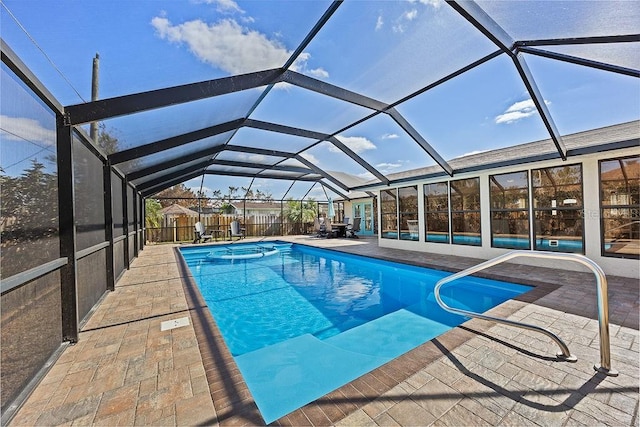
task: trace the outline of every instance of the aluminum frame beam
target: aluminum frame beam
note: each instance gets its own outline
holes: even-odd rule
[[[238,152],[271,156],[289,158],[294,158],[296,155],[296,153],[262,148],[251,147],[228,144],[224,146],[224,150],[227,151]]]
[[[64,114],[64,108],[44,85],[31,71],[2,38],[0,38],[0,60],[19,77],[22,82],[38,95],[39,98],[51,109],[55,112],[60,114]]]
[[[632,68],[623,67],[597,61],[549,51],[545,50],[528,47],[519,47],[519,52],[547,58],[592,68],[638,78],[640,75],[640,71]]]
[[[258,169],[267,170],[271,170],[285,172],[291,172],[303,174],[312,174],[316,172],[311,169],[300,167],[293,166],[279,165],[269,165],[254,163],[237,161],[221,160],[213,160],[210,165],[211,166],[218,165],[222,166],[241,167]]]
[[[349,197],[330,185],[324,182],[320,181],[319,181],[322,186],[327,188],[329,189],[336,194],[337,194],[341,197],[346,200],[351,200]]]
[[[225,149],[225,145],[219,145],[174,159],[173,159],[132,172],[126,175],[127,179],[131,181],[137,180],[146,176],[160,172],[180,165],[186,163],[200,159],[204,159],[209,158]]]
[[[278,68],[200,82],[143,92],[67,106],[64,108],[67,124],[74,126],[130,114],[217,96],[273,84],[282,80],[282,74],[284,70]]]
[[[526,46],[532,47],[535,46],[549,46],[587,44],[598,44],[636,42],[640,42],[640,34],[630,34],[626,35],[600,36],[588,37],[562,38],[531,40],[525,40],[517,41],[516,45],[518,48]]]
[[[322,28],[326,24],[333,14],[338,8],[342,4],[342,0],[338,0],[332,2],[332,3],[319,19],[314,26],[291,55],[282,68],[288,68],[293,65],[295,61]]]
[[[179,184],[190,179],[197,177],[201,172],[191,173],[191,176],[186,177],[186,179],[180,178],[175,179],[171,181],[165,183],[159,184],[142,192],[141,193],[144,198],[151,196],[160,192],[175,185]]]
[[[202,168],[203,170],[210,165],[226,163],[228,161],[217,161],[210,157],[220,152],[227,151],[274,156],[286,158],[294,158],[306,165],[309,169],[298,168],[298,172],[307,173],[315,173],[333,182],[344,190],[349,191],[348,187],[326,172],[309,162],[298,154],[294,153],[275,150],[221,144],[204,150],[175,159],[170,160],[144,169],[127,174],[127,179],[132,180],[139,180],[149,175],[157,173],[163,170],[202,158],[204,160],[186,170],[190,171],[194,168]],[[291,169],[295,166],[278,166],[274,168],[272,165],[256,164],[249,165],[243,163],[242,167],[252,167],[267,170],[272,168],[284,170],[283,168]],[[145,181],[135,184],[140,188],[144,187]]]
[[[518,53],[513,59],[514,64],[524,83],[536,107],[545,126],[551,137],[562,160],[567,160],[567,149],[563,142],[560,134],[547,107],[543,97],[528,66],[522,53]]]
[[[567,157],[567,150],[565,146],[549,111],[530,71],[522,53],[518,52],[518,46],[508,33],[496,22],[476,3],[472,1],[466,1],[448,0],[447,3],[466,19],[471,24],[501,49],[511,57],[516,68],[528,92],[531,97],[550,136],[553,141],[560,156],[565,161]]]
[[[297,154],[295,158],[306,166],[313,170],[318,174],[322,175],[326,179],[332,182],[341,188],[346,191],[350,191],[350,188],[340,181],[328,173],[318,167],[300,155]]]
[[[385,103],[363,95],[328,83],[299,73],[289,70],[283,74],[283,81],[291,84],[295,86],[337,99],[374,110],[382,112],[389,108],[389,104]]]
[[[314,172],[332,182],[347,191],[349,191],[349,187],[344,184],[322,169],[307,160],[299,154],[259,148],[230,145],[226,145],[225,150],[237,152],[283,157],[288,158],[293,158],[302,163]]]
[[[453,171],[450,166],[439,154],[421,135],[418,131],[413,128],[405,118],[391,105],[339,87],[292,71],[287,71],[284,76],[284,80],[296,86],[300,87],[331,97],[371,109],[377,112],[381,112],[386,113],[391,116],[410,137],[438,164],[452,177]],[[383,175],[379,176],[369,170],[382,182],[388,183],[388,179]],[[335,140],[330,141],[335,144]]]
[[[210,160],[208,159],[201,162],[187,167],[183,169],[160,176],[149,180],[136,183],[136,188],[142,191],[146,190],[147,188],[155,186],[161,184],[165,180],[172,180],[188,174],[197,172],[195,176],[201,174],[205,168],[209,165]],[[190,178],[186,178],[185,180],[192,179]]]
[[[195,131],[161,140],[140,146],[120,151],[109,155],[108,158],[111,164],[118,164],[163,151],[213,136],[232,131],[241,127],[245,119],[241,118],[213,126],[201,129]]]
[[[297,136],[320,140],[317,142],[327,141],[331,143],[341,150],[361,166],[375,176],[384,183],[388,183],[388,179],[375,168],[363,159],[335,137],[330,135],[319,132],[313,131],[282,125],[250,119],[247,119],[244,125],[248,127]],[[313,144],[305,149],[306,150],[316,144]]]
[[[514,57],[513,47],[515,42],[513,38],[479,6],[476,2],[469,0],[462,1],[456,0],[446,0],[448,5],[452,7],[470,23],[504,52]]]
[[[314,165],[299,154],[266,149],[230,145],[226,145],[226,150],[238,152],[276,156],[296,159],[311,169],[316,173],[335,183],[348,192],[349,188],[338,180],[322,169]]]
[[[234,176],[243,177],[275,179],[291,181],[299,181],[318,182],[319,178],[308,177],[302,176],[294,177],[290,177],[278,175],[274,175],[259,173],[252,175],[247,175],[246,173],[229,171],[224,171],[206,170],[203,174],[209,175],[213,175]]]
[[[432,148],[430,144],[426,141],[418,131],[414,129],[410,123],[394,108],[388,111],[389,115],[414,141],[420,145],[422,149],[426,151],[429,155],[449,176],[453,176],[453,170],[447,161],[442,158],[436,150]]]

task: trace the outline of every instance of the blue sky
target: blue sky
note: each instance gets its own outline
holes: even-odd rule
[[[282,66],[327,8],[329,1],[135,0],[92,1],[2,0],[2,37],[64,106],[90,100],[92,57],[100,53],[100,98],[104,98]],[[496,49],[442,1],[346,1],[293,65],[294,70],[390,104]],[[511,61],[503,55],[396,108],[445,159],[549,137]],[[526,55],[527,62],[560,132],[566,134],[640,118],[640,87],[637,79]],[[563,37],[610,34],[613,22],[620,34],[638,32],[640,2],[574,2],[568,6],[560,2],[480,2],[516,38]],[[121,140],[124,146],[135,146],[236,117],[252,104],[261,91],[253,90],[218,99],[146,113],[144,129],[132,118],[117,118],[104,122]],[[287,85],[278,85],[254,112],[253,118],[332,134],[371,111]],[[386,115],[382,115],[338,134],[339,139],[384,174],[432,165],[433,161]],[[2,121],[2,166],[14,165],[6,173],[17,174],[29,164],[21,159],[41,157],[50,143],[51,120],[43,117],[22,117],[3,96]],[[366,178],[371,174],[349,159],[343,158],[328,144],[320,144],[303,155],[326,170],[338,170]],[[284,151],[309,142],[242,129],[231,143],[239,145],[279,144]],[[616,61],[622,65],[639,68],[640,51],[634,45],[605,50],[600,46],[579,54]],[[206,176],[204,188],[227,190],[230,185],[247,186],[250,180]],[[253,188],[280,196],[290,187],[290,182],[255,180]],[[549,19],[526,19],[540,5],[559,8]],[[307,192],[311,184],[299,183],[288,194],[298,198]],[[589,17],[599,15],[601,28],[594,28]],[[201,178],[187,182],[188,186],[200,188]],[[318,188],[310,195],[323,199],[323,191]],[[27,36],[15,21],[14,16],[28,32]],[[35,134],[14,135],[38,129]]]

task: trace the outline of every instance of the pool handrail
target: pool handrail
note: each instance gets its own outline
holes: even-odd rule
[[[440,295],[440,288],[445,284],[512,259],[520,257],[537,258],[574,261],[587,267],[596,275],[600,347],[600,363],[594,365],[594,369],[609,376],[617,376],[618,372],[611,368],[608,308],[607,280],[604,271],[595,262],[583,255],[567,253],[534,252],[522,250],[515,250],[446,277],[438,281],[434,288],[434,295],[437,302],[444,310],[469,317],[492,321],[539,332],[545,334],[558,344],[561,350],[557,357],[570,362],[574,362],[578,359],[571,354],[566,344],[555,334],[538,326],[496,317],[448,306],[442,299]]]

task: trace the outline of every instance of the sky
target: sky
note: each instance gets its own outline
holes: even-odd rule
[[[100,53],[100,99],[283,66],[329,5],[329,1],[310,0],[266,1],[200,0],[85,0],[1,0],[1,36],[64,107],[90,100],[92,59]],[[397,101],[497,49],[441,0],[379,1],[345,1],[292,65],[292,70],[389,104]],[[446,159],[550,137],[511,59],[503,55],[397,106],[397,110]],[[368,108],[355,106],[290,85],[278,84],[251,114],[251,118],[331,134],[384,174],[434,165],[434,161],[388,116],[384,114],[345,130],[346,126],[372,113]],[[639,79],[527,55],[523,56],[561,135],[640,119],[640,90]],[[620,34],[639,33],[640,2],[479,2],[514,39],[609,35],[612,28]],[[255,89],[145,113],[139,117],[114,118],[103,122],[126,149],[243,116],[262,92]],[[29,116],[31,100],[13,104],[7,95],[20,92],[20,86],[2,69],[1,166],[8,175],[20,175],[33,159],[43,160],[51,150],[55,123],[44,108]],[[320,143],[302,154],[310,161],[328,171],[337,170],[370,180],[371,174],[327,143]],[[636,44],[573,48],[567,52],[636,69],[640,68],[640,50]],[[297,151],[311,140],[243,128],[235,134],[232,144]],[[301,197],[310,190],[310,184],[256,179],[251,187],[278,196]],[[208,176],[187,181],[187,187],[227,191],[229,186],[249,186],[251,179]],[[308,195],[317,199],[325,197],[323,189],[316,185]],[[225,154],[228,160],[252,160],[245,154]]]

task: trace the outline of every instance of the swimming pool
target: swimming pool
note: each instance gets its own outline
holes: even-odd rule
[[[284,242],[180,248],[183,256],[224,338],[266,423],[271,422],[345,384],[458,325],[467,319],[444,311],[436,303],[432,292],[436,281],[450,273]],[[527,286],[470,277],[444,286],[441,293],[445,302],[451,306],[481,312],[531,289]],[[261,257],[221,259],[210,253],[227,253],[231,246],[236,254],[270,253]]]

